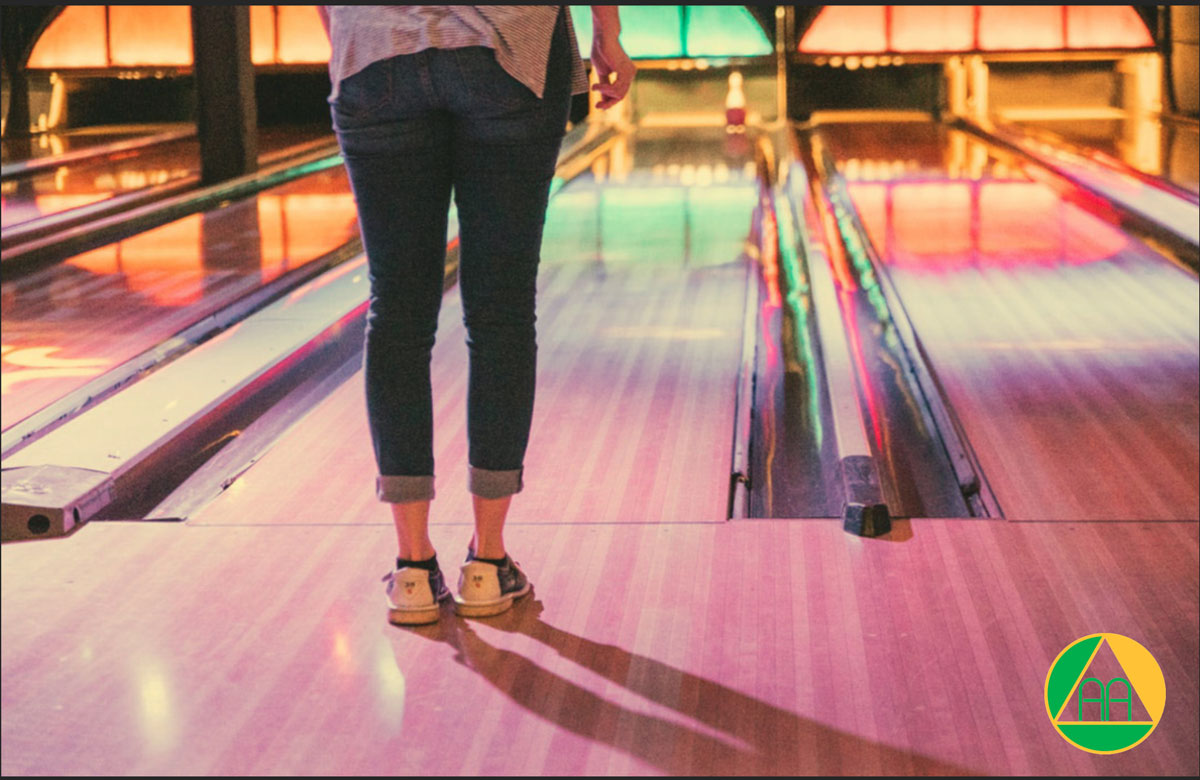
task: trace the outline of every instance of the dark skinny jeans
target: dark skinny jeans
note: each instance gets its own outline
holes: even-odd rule
[[[368,418],[379,472],[377,491],[380,500],[396,503],[434,498],[433,416],[430,365],[442,295],[449,201],[453,190],[460,226],[459,278],[469,353],[467,428],[469,443],[468,490],[483,498],[500,498],[520,491],[533,410],[536,367],[535,303],[537,274],[547,201],[570,104],[570,75],[562,20],[552,48],[544,98],[540,99],[496,64],[492,49],[481,47],[426,51],[379,61],[343,81],[331,111],[357,205],[371,283],[364,358]]]

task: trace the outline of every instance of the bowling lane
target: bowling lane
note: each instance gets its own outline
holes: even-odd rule
[[[820,131],[835,156],[872,241],[885,262],[924,347],[1007,518],[1019,520],[1195,520],[1200,513],[1197,483],[1200,400],[1200,296],[1196,278],[1109,223],[1026,175],[1022,160],[943,126],[927,123],[865,123],[828,125]]]
[[[154,137],[172,136],[195,131],[194,123],[152,123],[147,124],[105,125],[75,128],[64,131],[46,131],[27,137],[6,137],[0,141],[0,162],[6,166],[66,155],[76,156],[108,146]]]
[[[2,285],[3,351],[0,369],[3,426],[5,430],[102,373],[151,348],[288,271],[323,256],[358,236],[353,200],[343,167],[337,166],[301,178],[210,212],[191,215],[116,243],[89,251]]]
[[[718,523],[725,520],[729,489],[737,370],[741,353],[745,285],[752,277],[743,252],[757,193],[747,149],[729,146],[722,128],[684,131],[640,131],[555,194],[548,215],[539,281],[539,372],[533,431],[525,466],[525,489],[513,506],[511,523]],[[297,525],[391,523],[374,494],[375,471],[364,407],[361,371],[304,418],[222,494],[190,521],[202,525],[264,524]],[[468,524],[472,515],[466,488],[465,402],[467,362],[459,294],[456,287],[445,296],[432,364],[435,413],[436,500],[432,517],[435,524]]]
[[[0,184],[0,228],[7,230],[40,218],[97,203],[121,195],[197,175],[199,170],[199,141],[193,136],[169,141],[103,158],[91,158],[43,170],[31,175],[9,179]],[[264,128],[260,135],[260,164],[269,164],[287,154],[290,149],[326,138],[332,143],[333,137],[326,125]]]
[[[1064,141],[1083,150],[1091,150],[1120,161],[1145,174],[1162,178],[1174,185],[1193,194],[1200,194],[1200,125],[1148,116],[1130,116],[1113,119],[1028,120],[1011,123],[1023,130],[1045,138],[1051,142]]]

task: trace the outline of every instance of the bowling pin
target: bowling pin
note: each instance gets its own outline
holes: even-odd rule
[[[735,70],[730,73],[729,80],[729,88],[725,102],[726,116],[726,131],[732,133],[745,132],[746,108],[746,101],[743,89],[743,78],[741,73]]]

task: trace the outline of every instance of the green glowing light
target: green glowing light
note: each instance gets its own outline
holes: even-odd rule
[[[764,56],[772,53],[772,48],[761,27],[744,6],[688,6],[687,55],[692,57],[747,56]]]
[[[636,59],[695,57],[763,56],[772,53],[772,47],[761,27],[744,6],[620,6],[621,42],[630,57]],[[590,56],[593,34],[590,6],[569,6],[581,54],[585,58]]]
[[[808,410],[816,445],[819,450],[823,443],[823,430],[819,390],[817,384],[816,359],[811,336],[812,331],[809,320],[811,305],[810,283],[806,267],[797,250],[797,235],[794,223],[795,212],[788,196],[781,192],[776,192],[776,204],[790,204],[784,209],[777,208],[777,221],[779,248],[779,263],[787,290],[784,299],[794,324],[794,353],[790,358],[802,367],[806,382]]]

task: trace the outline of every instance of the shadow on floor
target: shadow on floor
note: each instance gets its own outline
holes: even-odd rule
[[[690,725],[628,709],[542,667],[518,653],[490,645],[475,632],[472,622],[458,618],[448,606],[437,625],[408,629],[411,633],[452,646],[458,659],[526,710],[581,737],[607,744],[672,775],[888,774],[953,775],[978,774],[963,767],[847,734],[722,685],[649,658],[565,632],[541,620],[542,603],[530,597],[507,613],[481,622],[493,629],[525,635],[594,673],[701,725]],[[555,755],[554,771],[571,773],[570,757]],[[583,772],[587,756],[580,754],[575,772]]]

